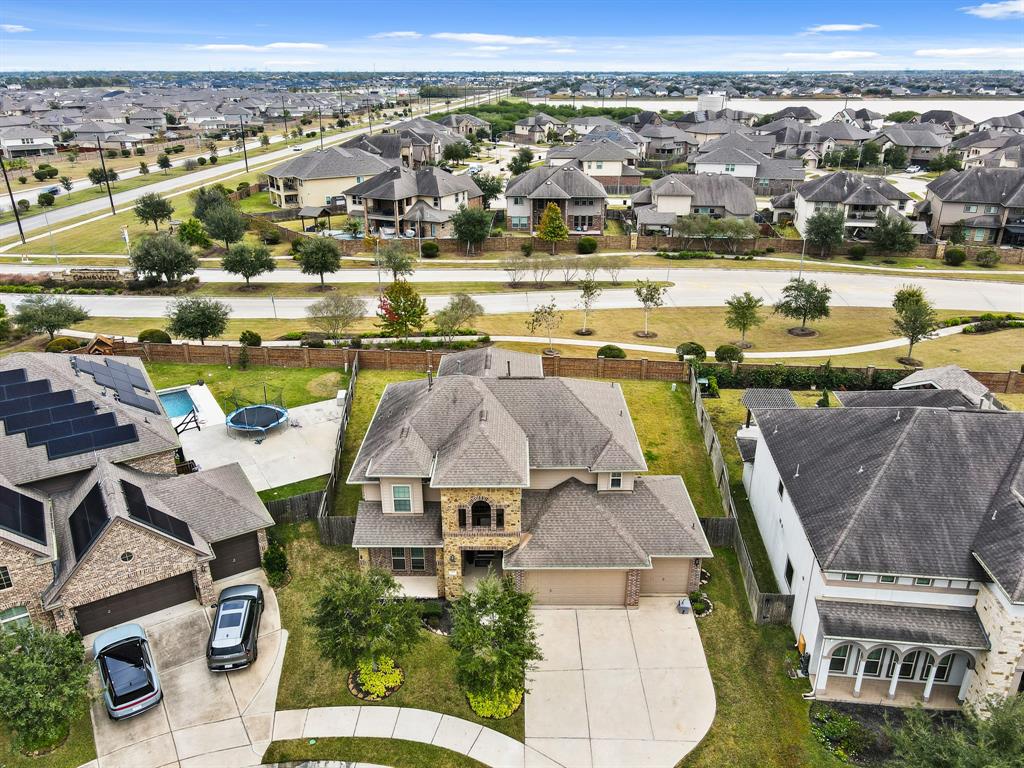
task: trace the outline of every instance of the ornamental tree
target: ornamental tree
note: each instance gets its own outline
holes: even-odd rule
[[[493,218],[493,214],[482,208],[469,207],[462,203],[457,211],[451,218],[451,222],[455,236],[459,241],[465,243],[467,255],[473,255],[478,247],[485,242],[490,233]]]
[[[204,226],[201,221],[193,216],[181,223],[177,230],[177,238],[187,245],[203,248],[209,247],[210,241]]]
[[[546,352],[554,352],[552,339],[553,333],[562,323],[564,317],[557,310],[555,300],[548,303],[537,306],[526,321],[526,325],[531,334],[535,334],[539,330],[543,331],[548,339],[549,346]]]
[[[143,223],[153,223],[156,230],[159,231],[159,221],[169,221],[172,217],[174,212],[173,205],[157,193],[146,193],[137,198],[134,212],[139,221]]]
[[[425,301],[410,283],[404,280],[397,280],[388,286],[380,297],[377,315],[380,321],[379,325],[384,332],[402,339],[407,338],[413,330],[418,330],[422,328],[427,315],[427,307]]]
[[[868,237],[876,250],[885,253],[905,253],[913,251],[916,245],[916,241],[912,231],[912,225],[908,220],[899,214],[882,212],[877,216],[875,226],[869,232]]]
[[[31,333],[46,332],[52,342],[57,331],[72,326],[89,318],[89,312],[68,298],[42,294],[27,296],[20,301],[13,316],[14,324],[24,332]]]
[[[747,291],[742,294],[732,295],[726,302],[726,316],[725,323],[727,327],[741,331],[740,347],[746,347],[745,333],[750,329],[761,325],[765,321],[758,312],[765,302],[760,297],[756,297]]]
[[[457,293],[452,295],[445,307],[435,313],[433,320],[438,331],[446,343],[451,343],[458,330],[470,326],[476,318],[484,313],[484,308],[474,299],[466,293]]]
[[[541,240],[551,244],[551,254],[555,253],[557,243],[568,240],[569,231],[563,217],[562,212],[558,205],[554,203],[549,203],[543,212],[538,226],[537,237]]]
[[[205,345],[205,338],[221,336],[226,329],[231,310],[227,304],[216,300],[200,297],[184,297],[176,300],[169,307],[166,315],[168,320],[167,330],[173,335],[184,338],[200,340],[201,345]]]
[[[906,337],[909,343],[906,359],[912,359],[912,352],[916,343],[922,340],[933,338],[938,324],[938,319],[933,306],[922,289],[915,286],[906,285],[901,287],[894,296],[893,307],[896,313],[893,322],[892,331],[894,335]]]
[[[644,315],[644,329],[642,333],[643,337],[650,337],[649,326],[649,313],[654,309],[663,306],[664,298],[667,288],[647,279],[636,280],[634,287],[635,294],[643,309]]]
[[[834,248],[842,244],[844,235],[845,215],[842,208],[825,208],[816,212],[808,218],[804,238],[811,244],[820,248],[822,258]]]
[[[830,316],[830,311],[829,303],[831,295],[831,289],[824,284],[819,286],[816,282],[801,278],[792,278],[782,290],[782,298],[774,305],[774,312],[801,321],[800,331],[805,329],[808,320],[815,320]]]
[[[251,246],[243,243],[237,243],[229,248],[222,260],[222,268],[229,273],[242,276],[245,280],[246,286],[250,286],[250,279],[265,273],[272,272],[276,269],[276,262],[267,247],[261,244]]]
[[[589,314],[596,300],[602,292],[602,290],[596,280],[585,278],[578,282],[577,286],[580,292],[580,306],[583,312],[583,325],[580,331],[580,335],[589,335],[588,324]]]
[[[380,270],[391,272],[393,281],[414,273],[413,257],[409,254],[398,244],[394,242],[388,242],[378,251],[374,259],[375,266]]]
[[[142,237],[130,255],[131,266],[137,274],[165,279],[169,283],[176,283],[184,276],[193,274],[200,264],[189,248],[183,241],[167,232]]]
[[[248,222],[245,216],[232,206],[225,204],[216,207],[205,212],[205,216],[202,220],[209,235],[213,238],[224,242],[226,250],[231,244],[242,239],[247,228]]]
[[[499,196],[504,188],[504,181],[501,177],[485,173],[477,173],[473,178],[474,182],[480,190],[483,196],[483,205],[484,209],[489,208],[491,202]]]
[[[346,329],[354,324],[366,314],[366,302],[362,299],[355,296],[336,294],[329,294],[306,308],[306,313],[312,324],[325,332],[330,339],[336,343]]]
[[[530,170],[530,166],[534,159],[534,152],[528,147],[521,147],[508,164],[508,169],[512,177],[518,176]]]
[[[335,240],[321,236],[302,241],[299,247],[298,260],[302,274],[319,275],[321,282],[321,288],[325,289],[324,274],[336,272],[341,267],[341,252]]]

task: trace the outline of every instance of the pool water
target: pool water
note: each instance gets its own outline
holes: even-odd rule
[[[172,418],[183,417],[192,411],[195,407],[194,401],[191,398],[187,390],[178,390],[176,391],[159,394],[160,399],[168,416]]]

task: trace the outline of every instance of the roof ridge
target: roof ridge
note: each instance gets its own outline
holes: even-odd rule
[[[884,473],[894,460],[901,446],[911,432],[911,428],[919,417],[921,410],[912,408],[912,413],[899,437],[893,444],[886,458],[850,516],[846,524],[827,555],[825,561],[822,565],[828,565],[834,560],[866,504],[867,500],[879,483]],[[901,412],[897,409],[897,419]]]

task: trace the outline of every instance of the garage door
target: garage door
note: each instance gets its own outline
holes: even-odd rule
[[[525,572],[524,588],[535,593],[535,603],[539,605],[610,605],[621,606],[625,604],[626,584],[626,571],[606,570],[538,570]]]
[[[257,534],[254,532],[215,543],[212,547],[215,558],[210,564],[212,577],[215,581],[245,571],[260,567],[260,555]]]
[[[79,630],[83,635],[129,621],[138,617],[195,599],[196,595],[191,571],[180,575],[166,579],[113,596],[80,606],[75,611]]]
[[[653,569],[640,570],[640,595],[664,594],[679,595],[687,595],[689,582],[692,559],[688,558],[657,558],[652,558]]]

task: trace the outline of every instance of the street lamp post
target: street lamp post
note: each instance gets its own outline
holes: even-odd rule
[[[320,146],[321,152],[323,149],[323,135],[324,135],[322,119],[322,108],[318,106],[319,134],[320,132]]]
[[[116,215],[116,211],[112,197],[112,195],[109,178],[105,165],[105,162],[101,146],[99,137],[97,137],[96,142],[97,149],[101,163],[101,169],[103,174],[104,180],[108,194],[108,197],[112,214]]]
[[[245,134],[242,115],[239,113],[240,141],[242,148],[246,172],[249,173],[249,166],[247,156],[247,152],[245,140]]]
[[[22,245],[26,242],[19,211],[13,193],[10,183],[5,163],[4,164],[2,154],[0,154],[0,168],[2,171],[11,203],[13,212],[16,220],[20,238]]]

